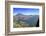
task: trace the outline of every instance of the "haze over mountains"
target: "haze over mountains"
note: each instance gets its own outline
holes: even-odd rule
[[[25,26],[23,27],[36,27],[37,22],[39,17],[39,15],[28,15],[20,14],[21,13],[14,15],[13,18],[14,24],[16,20],[17,21],[20,20],[18,21],[22,22],[23,26],[21,26],[21,27]],[[16,27],[16,26],[15,25],[15,27]]]

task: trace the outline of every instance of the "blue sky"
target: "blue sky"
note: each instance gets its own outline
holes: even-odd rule
[[[39,9],[37,8],[13,8],[13,15],[15,15],[19,13],[26,15],[39,15]]]

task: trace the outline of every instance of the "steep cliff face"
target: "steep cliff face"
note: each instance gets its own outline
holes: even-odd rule
[[[36,27],[39,27],[39,17],[36,25]]]

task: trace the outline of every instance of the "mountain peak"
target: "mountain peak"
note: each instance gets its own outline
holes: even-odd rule
[[[20,15],[24,15],[20,13],[19,13],[17,14],[16,15],[16,16]]]

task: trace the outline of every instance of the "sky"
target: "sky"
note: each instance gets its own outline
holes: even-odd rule
[[[15,15],[19,13],[21,14],[28,15],[39,15],[39,9],[37,8],[13,8],[13,15]]]

